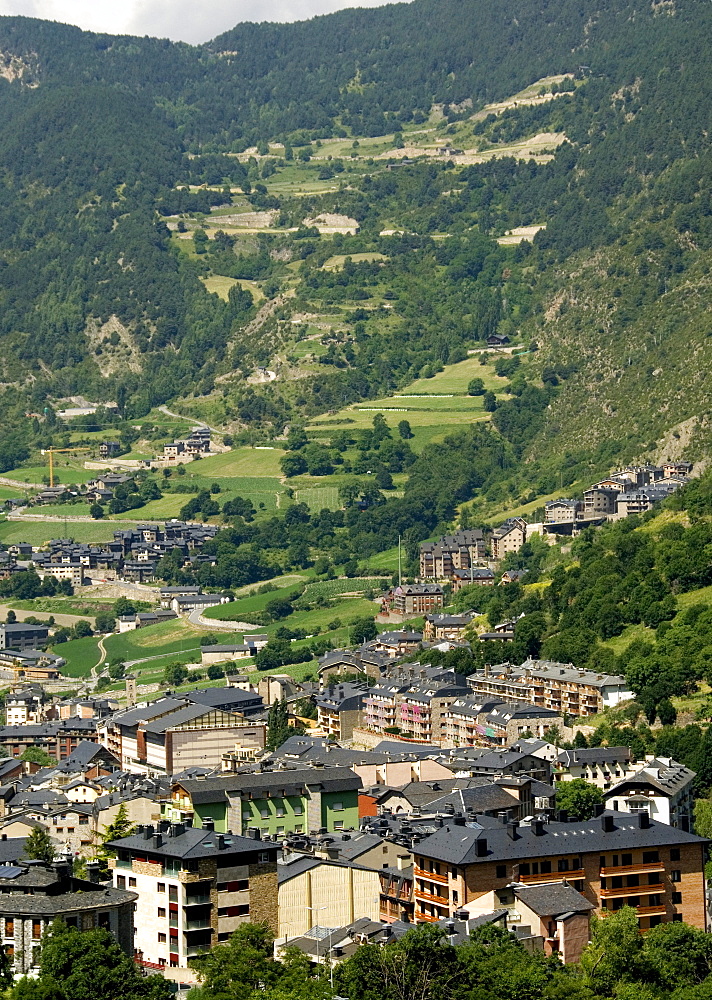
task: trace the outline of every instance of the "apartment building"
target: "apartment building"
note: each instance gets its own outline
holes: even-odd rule
[[[276,935],[278,930],[277,871],[277,846],[259,841],[257,829],[248,837],[216,833],[209,823],[203,830],[164,822],[155,827],[151,825],[140,826],[135,835],[111,842],[110,846],[116,851],[116,859],[109,861],[115,889],[128,889],[137,894],[134,945],[142,961],[162,966],[186,968],[189,960],[207,952],[213,945],[227,941],[240,924],[247,922],[266,922]]]
[[[528,659],[520,667],[507,663],[485,667],[483,671],[477,671],[468,677],[468,683],[475,695],[483,699],[489,696],[497,696],[509,701],[527,701],[540,706],[577,717],[593,715],[608,707],[613,707],[621,702],[635,697],[622,675],[608,675],[575,668],[572,664],[563,664],[551,661]]]
[[[49,636],[49,627],[22,623],[5,623],[0,625],[0,650],[9,649],[22,651],[27,650],[33,650],[38,646],[46,642]]]
[[[362,705],[368,691],[368,685],[364,683],[344,683],[331,685],[318,695],[315,700],[318,714],[318,723],[321,729],[336,739],[351,739],[354,730],[360,723]]]
[[[561,751],[556,760],[557,773],[556,778],[557,782],[563,782],[579,778],[584,780],[605,792],[618,784],[620,780],[635,772],[637,768],[629,747],[596,747]]]
[[[381,600],[383,614],[393,613],[399,615],[423,615],[443,606],[443,589],[437,584],[405,584],[391,589]]]
[[[529,702],[508,703],[494,698],[481,701],[470,697],[459,697],[443,713],[442,734],[449,744],[456,746],[487,746],[495,742],[502,746],[509,746],[528,732],[533,736],[544,737],[549,729],[563,726],[563,720],[556,711],[533,705]]]
[[[464,685],[459,677],[451,681],[437,681],[416,683],[400,696],[399,703],[399,718],[398,725],[402,735],[428,742],[440,742],[443,738],[443,726],[445,715],[449,707],[462,695]]]
[[[420,545],[420,559],[419,574],[421,579],[448,580],[455,569],[468,569],[475,564],[476,560],[485,558],[486,552],[486,545],[483,532],[479,529],[460,530],[452,535],[441,537],[437,543],[428,542]]]
[[[246,833],[249,828],[257,828],[263,836],[326,830],[330,832],[358,828],[358,793],[362,785],[361,779],[348,767],[322,767],[283,769],[185,780],[176,783],[172,786],[170,816],[176,819],[191,819],[196,826],[210,822],[218,832],[233,829]]]
[[[303,934],[317,924],[322,927],[344,926],[360,917],[379,920],[380,875],[378,871],[348,862],[321,858],[294,852],[284,852],[277,862],[279,905],[279,938],[292,938]]]
[[[516,517],[508,519],[493,532],[490,542],[491,554],[494,559],[501,560],[508,554],[512,552],[518,552],[523,546],[527,539],[527,522],[522,518]]]
[[[472,611],[457,615],[431,614],[425,616],[425,620],[423,638],[428,641],[448,640],[453,641],[461,640],[465,631],[470,625],[477,613]]]
[[[457,698],[465,693],[467,686],[465,678],[451,670],[415,664],[405,664],[393,670],[391,678],[384,678],[369,689],[363,703],[363,726],[377,732],[400,730],[422,739],[441,739],[442,711]]]
[[[650,820],[646,811],[635,816],[606,812],[588,821],[571,823],[534,821],[527,825],[512,821],[494,826],[457,816],[415,847],[415,922],[436,922],[488,893],[516,885],[570,884],[601,912],[634,906],[642,931],[667,921],[683,921],[703,930],[708,930],[704,869],[707,841],[690,833]]]

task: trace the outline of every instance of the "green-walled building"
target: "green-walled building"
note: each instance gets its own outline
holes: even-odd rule
[[[244,836],[250,828],[259,830],[260,836],[315,832],[321,830],[330,832],[358,828],[358,793],[362,785],[361,779],[348,767],[323,767],[266,770],[257,772],[185,780],[174,784],[167,816],[174,821],[188,820],[191,816],[194,827],[201,827],[205,819],[211,819],[217,832],[231,831]]]

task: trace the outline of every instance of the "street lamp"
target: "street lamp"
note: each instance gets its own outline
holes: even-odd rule
[[[306,910],[319,912],[319,911],[327,909],[327,905],[319,906],[321,907],[306,906]],[[320,939],[317,935],[317,963],[320,964]],[[318,922],[317,924],[313,925],[317,928],[319,928]]]

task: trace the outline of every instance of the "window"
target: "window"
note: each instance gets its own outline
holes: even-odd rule
[[[159,907],[157,913],[158,911],[158,917],[161,918],[165,918],[166,916],[166,909],[163,907]]]
[[[662,917],[658,915],[650,917],[650,926],[651,928],[659,925],[662,921]]]
[[[267,863],[271,860],[268,852],[260,852],[258,856],[258,862],[262,864]]]
[[[344,828],[344,822],[342,821],[335,821],[334,824],[334,829],[337,830],[343,830]]]
[[[567,872],[569,869],[569,863],[568,859],[558,859],[558,872]]]
[[[680,848],[672,848],[670,851],[670,861],[680,861]]]
[[[551,862],[543,861],[540,866],[541,870],[541,874],[547,874],[551,873]]]
[[[130,888],[131,887],[136,887],[136,878],[130,877],[129,878],[128,883]]]
[[[161,882],[157,882],[157,892],[162,893],[166,892],[165,891],[165,883]]]
[[[521,876],[530,876],[530,866],[528,863],[524,863],[519,866],[519,872]]]
[[[173,902],[177,902],[178,898],[178,890],[176,886],[169,886],[169,901]]]
[[[679,883],[681,880],[681,870],[672,870],[670,875],[672,883]]]
[[[683,918],[681,914],[676,913],[672,915],[672,921],[675,922],[681,922]]]
[[[79,825],[88,825],[89,822],[88,817],[80,817],[79,820]]]
[[[682,893],[678,891],[672,893],[672,900],[673,904],[682,904]]]
[[[343,802],[339,801],[338,802],[334,802],[332,806],[333,811],[343,811],[344,807],[343,806]]]
[[[14,918],[5,918],[5,937],[14,937]]]
[[[125,876],[118,875],[116,880],[117,888],[121,889],[125,889],[126,885],[126,880]]]
[[[299,816],[303,815],[303,809],[301,804],[296,804],[294,807],[293,811],[295,816]]]
[[[159,932],[157,936],[158,943],[166,943],[167,941],[167,936],[165,932]]]
[[[633,864],[632,858],[632,854],[627,853],[622,855],[621,860],[621,864],[624,866],[629,866]],[[645,854],[644,857],[645,859]]]
[[[599,865],[601,868],[606,867],[606,857],[604,856],[600,856],[599,859]]]
[[[294,827],[294,832],[297,833],[302,833],[303,831],[303,824],[296,824]]]
[[[42,924],[41,920],[32,920],[32,938],[37,939],[41,938],[42,932]]]
[[[629,875],[627,878],[627,885],[630,887],[636,887],[640,885],[640,880],[638,874],[634,875]]]
[[[278,818],[283,818],[285,814],[284,805],[280,805],[276,807],[276,814]]]
[[[262,808],[260,811],[260,815],[262,819],[269,819],[270,817],[270,813],[268,808]]]
[[[109,912],[99,913],[98,922],[98,926],[108,930],[110,927],[110,916]]]
[[[655,851],[643,851],[643,864],[658,862],[659,860],[659,853],[656,849]]]
[[[507,873],[506,865],[496,865],[496,878],[505,878]]]

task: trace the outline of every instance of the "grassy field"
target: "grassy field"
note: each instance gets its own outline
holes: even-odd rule
[[[300,587],[287,586],[275,590],[242,598],[232,602],[206,609],[204,617],[221,621],[240,621],[249,622],[251,614],[263,611],[269,602],[276,599],[289,599],[296,598],[300,593]]]
[[[98,663],[101,655],[98,646],[98,639],[94,637],[87,637],[71,640],[65,643],[61,643],[52,648],[52,652],[66,659],[67,663],[62,669],[62,674],[68,677],[77,678],[89,677],[92,667]]]
[[[296,501],[299,503],[304,503],[309,507],[311,511],[317,512],[323,509],[336,510],[340,509],[341,505],[338,496],[338,488],[334,486],[330,487],[319,487],[299,489],[295,490]]]
[[[237,448],[232,451],[202,459],[196,463],[191,463],[187,470],[188,475],[199,475],[203,477],[249,477],[253,478],[272,477],[279,477],[281,473],[279,462],[284,453],[281,449],[275,448]]]
[[[126,660],[140,659],[146,657],[164,655],[198,649],[200,644],[199,638],[205,634],[205,630],[193,626],[182,619],[169,621],[137,630],[110,636],[105,642],[108,661],[119,658]]]
[[[23,541],[36,546],[42,546],[52,538],[65,537],[65,526],[61,520],[44,522],[28,521],[15,521],[1,520],[0,525],[0,541],[6,545]],[[112,521],[89,521],[85,522],[67,522],[66,535],[80,542],[95,542],[111,540],[117,527]]]
[[[11,499],[23,496],[23,492],[18,489],[6,486],[0,486],[0,500]]]
[[[88,470],[83,467],[84,458],[67,460],[59,457],[55,459],[54,473],[55,484],[85,483],[93,479],[97,474],[95,470]],[[20,467],[2,474],[8,478],[23,482],[42,483],[44,478],[49,476],[48,462],[42,465]],[[95,460],[88,452],[85,458]],[[98,450],[96,458],[98,461]]]

